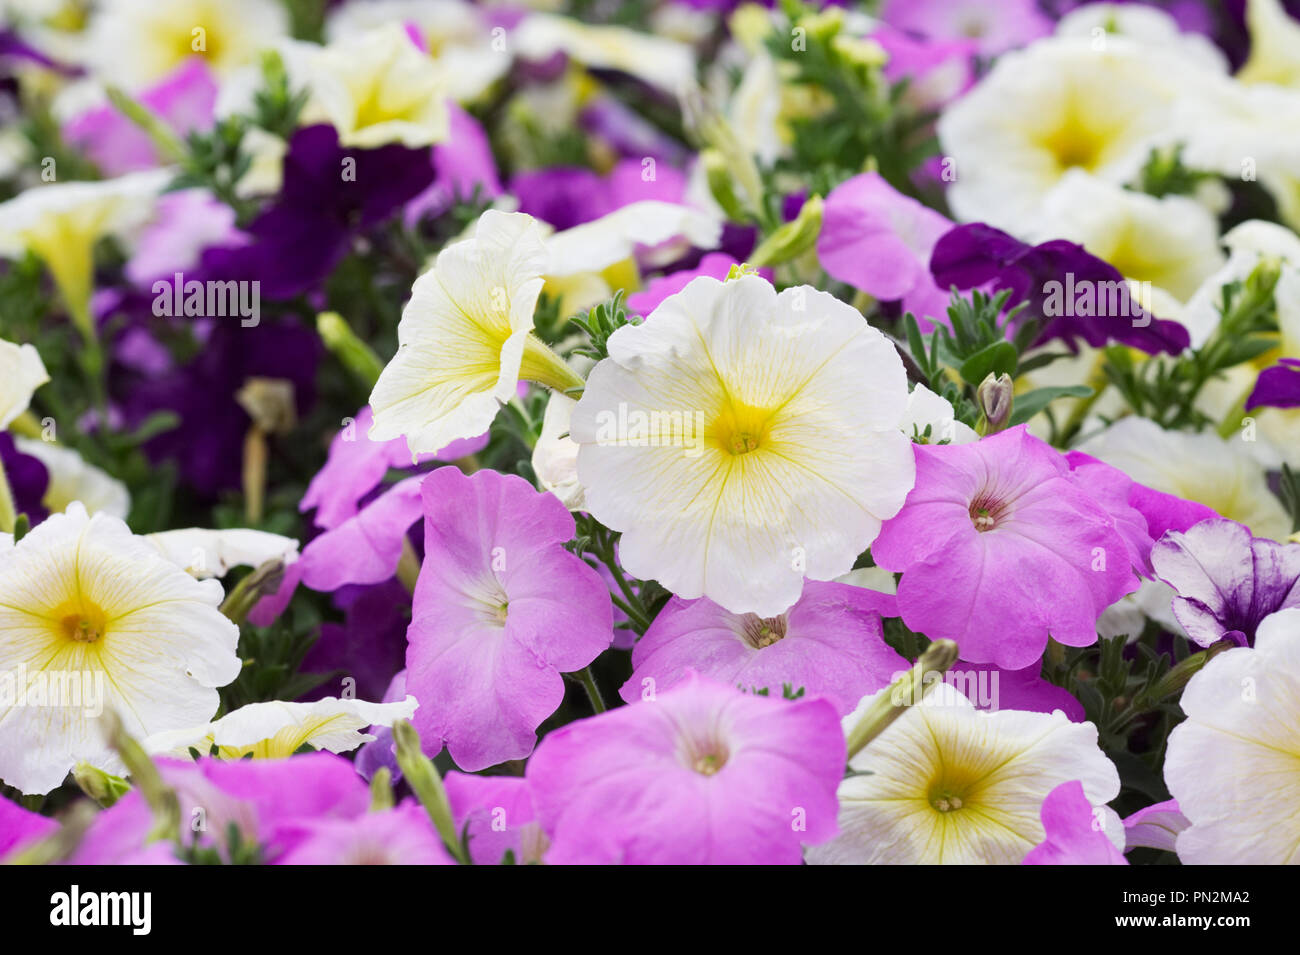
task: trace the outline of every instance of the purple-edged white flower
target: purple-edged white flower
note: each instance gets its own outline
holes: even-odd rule
[[[441,468],[426,477],[421,488],[425,521],[425,557],[415,590],[412,623],[408,632],[407,689],[421,703],[413,721],[430,753],[445,745],[456,764],[469,772],[530,755],[538,725],[558,707],[565,693],[562,673],[582,669],[611,644],[613,618],[608,589],[595,570],[563,547],[576,530],[572,516],[554,496],[536,491],[522,479],[485,470],[468,477],[455,468]]]
[[[818,699],[783,700],[750,695],[694,675],[669,692],[568,725],[547,735],[526,767],[539,820],[552,843],[546,859],[551,863],[626,864],[799,864],[802,844],[821,843],[835,835],[836,788],[843,774],[846,749],[837,714],[829,701]]]
[[[858,699],[888,684],[894,675],[908,668],[908,662],[884,642],[880,616],[897,616],[894,597],[844,583],[808,581],[798,602],[786,612],[771,618],[729,612],[706,598],[688,601],[675,597],[659,613],[652,625],[632,650],[633,674],[619,692],[629,702],[666,690],[682,681],[691,668],[711,679],[749,691],[767,690],[771,696],[781,696],[784,684],[830,700],[841,715],[853,709]]]
[[[1024,865],[1127,865],[1128,861],[1107,835],[1108,822],[1105,814],[1096,810],[1086,797],[1081,781],[1074,780],[1057,785],[1042,803],[1041,818],[1046,838],[1025,856]]]
[[[903,574],[898,590],[899,613],[911,629],[958,642],[963,660],[1022,669],[1041,657],[1049,636],[1068,646],[1088,646],[1097,639],[1095,625],[1105,608],[1139,586],[1133,567],[1133,546],[1118,530],[1116,516],[1075,479],[1065,458],[1021,426],[966,445],[915,446],[917,482],[899,515],[887,521],[871,550],[878,566]],[[1124,520],[1139,525],[1143,519],[1135,510]]]
[[[1243,644],[1253,644],[1259,622],[1273,613],[1288,608],[1300,608],[1300,544],[1281,544],[1270,539],[1252,537],[1247,527],[1230,520],[1216,518],[1200,522],[1182,533],[1170,532],[1153,546],[1151,557],[1157,575],[1178,592],[1173,602],[1173,613],[1193,641],[1206,647],[1225,637]]]

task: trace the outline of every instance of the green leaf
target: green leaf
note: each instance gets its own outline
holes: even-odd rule
[[[959,370],[962,377],[969,384],[976,387],[991,373],[998,375],[1004,373],[1014,376],[1017,369],[1018,352],[1014,345],[1007,341],[997,341],[979,350],[962,363]]]
[[[1093,394],[1093,389],[1083,385],[1075,386],[1037,388],[1022,395],[1016,396],[1012,415],[1008,427],[1024,423],[1046,407],[1053,400],[1063,397],[1086,398]]]

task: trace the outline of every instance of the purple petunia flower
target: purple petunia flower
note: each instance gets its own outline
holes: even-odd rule
[[[1049,713],[1060,710],[1073,722],[1085,722],[1086,714],[1083,705],[1067,690],[1051,683],[1041,676],[1041,666],[1037,662],[1020,670],[1007,670],[988,664],[973,664],[960,661],[944,673],[944,681],[953,686],[978,709],[993,712],[1009,710]]]
[[[551,494],[538,492],[522,479],[485,470],[468,477],[456,468],[444,467],[422,479],[426,552],[414,593],[412,624],[408,632],[407,686],[421,703],[413,722],[431,755],[445,746],[458,766],[471,772],[532,753],[537,726],[561,704],[565,690],[562,674],[584,668],[612,643],[613,607],[605,583],[591,567],[563,547],[576,530],[572,514]]]
[[[537,821],[529,783],[522,777],[469,775],[452,771],[445,776],[444,784],[457,830],[467,832],[470,857],[474,864],[500,864],[508,851],[512,853],[517,864],[540,863],[549,844]]]
[[[1263,370],[1260,374],[1253,390],[1245,406],[1247,411],[1262,406],[1282,408],[1300,407],[1300,359],[1283,357],[1278,364]]]
[[[526,770],[539,820],[551,841],[547,862],[562,864],[799,864],[802,844],[819,844],[838,832],[836,791],[844,772],[846,745],[835,706],[823,699],[784,700],[750,695],[694,675],[669,692],[568,725],[544,737]]]
[[[833,189],[825,199],[823,226],[817,241],[817,256],[829,275],[885,301],[901,300],[903,309],[913,312],[921,321],[923,331],[932,325],[925,318],[946,322],[948,295],[933,279],[928,266],[936,243],[952,229],[952,223],[940,214],[898,192],[878,173],[856,175]]]
[[[1028,853],[1023,861],[1024,865],[1129,865],[1128,861],[1105,834],[1104,821],[1099,819],[1085,794],[1081,782],[1076,780],[1060,784],[1048,794],[1042,805],[1041,818],[1045,832],[1045,840]]]
[[[417,801],[408,800],[388,810],[366,813],[354,818],[314,818],[285,827],[283,834],[295,840],[293,848],[279,856],[275,863],[285,865],[456,865],[433,827],[426,811]]]
[[[797,603],[778,617],[765,619],[753,614],[735,614],[706,598],[691,600],[672,598],[632,650],[633,674],[619,692],[627,703],[677,686],[692,669],[707,678],[748,691],[768,690],[770,696],[781,696],[784,684],[832,701],[841,717],[853,710],[859,700],[887,684],[910,664],[883,641],[881,616],[896,616],[895,597],[852,585],[808,580]]]
[[[1287,608],[1300,608],[1300,544],[1284,544],[1265,538],[1254,538],[1247,527],[1221,517],[1201,522],[1182,533],[1170,532],[1154,545],[1151,556],[1156,574],[1178,592],[1173,602],[1173,613],[1191,639],[1204,648],[1226,637],[1244,645],[1253,645],[1258,623],[1271,614]]]
[[[984,223],[971,223],[954,228],[936,242],[929,266],[939,288],[969,289],[990,284],[994,292],[1011,289],[1007,307],[1027,303],[1012,324],[1016,327],[1031,319],[1043,322],[1036,344],[1059,338],[1072,345],[1080,338],[1096,348],[1116,341],[1152,354],[1163,353],[1177,354],[1190,345],[1188,329],[1176,322],[1152,317],[1128,295],[1121,296],[1125,307],[1110,315],[1108,296],[1096,292],[1093,305],[1089,308],[1056,307],[1052,294],[1077,289],[1116,289],[1126,287],[1119,271],[1073,242],[1055,240],[1032,246]],[[1086,311],[1100,312],[1094,315],[1077,314]]]
[[[26,514],[33,526],[49,515],[42,502],[49,486],[49,471],[38,458],[21,452],[17,447],[11,433],[0,431],[0,464],[7,479],[12,496],[15,514]]]
[[[1126,851],[1140,847],[1153,848],[1171,852],[1175,851],[1178,834],[1190,826],[1190,822],[1182,813],[1176,800],[1171,799],[1144,808],[1123,819],[1126,837]]]
[[[1106,608],[1139,585],[1133,567],[1133,544],[1120,533],[1115,515],[1071,475],[1067,459],[1021,426],[964,445],[915,446],[917,481],[898,516],[886,521],[871,551],[878,566],[903,574],[897,593],[901,617],[912,630],[957,641],[962,659],[1015,670],[1027,667],[1040,657],[1050,636],[1068,646],[1088,646],[1097,640],[1095,623]],[[1126,508],[1121,518],[1131,525],[1142,521],[1141,514]]]

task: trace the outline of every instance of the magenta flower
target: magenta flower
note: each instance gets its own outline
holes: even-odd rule
[[[628,312],[647,316],[665,299],[681,291],[694,279],[701,276],[706,276],[720,280],[725,280],[732,266],[739,264],[735,258],[723,252],[712,252],[704,255],[697,266],[691,269],[684,269],[651,279],[643,290],[630,294],[627,299]],[[770,270],[759,270],[766,275],[770,276]]]
[[[450,99],[447,104],[449,116],[449,134],[445,140],[433,146],[431,158],[436,178],[421,193],[409,201],[403,210],[403,223],[413,229],[423,217],[436,218],[452,207],[457,199],[470,200],[477,189],[480,198],[490,200],[499,196],[503,191],[487,135],[479,121]]]
[[[833,188],[825,200],[822,229],[817,241],[818,258],[828,274],[884,301],[901,300],[903,308],[923,318],[946,322],[948,295],[934,280],[928,268],[935,243],[954,226],[944,216],[893,189],[884,178],[875,172],[858,175]],[[923,331],[931,324],[923,321]]]
[[[898,29],[933,38],[971,39],[976,42],[982,55],[992,56],[1050,34],[1053,28],[1053,21],[1044,15],[1036,0],[1001,0],[997,3],[990,3],[985,0],[887,0],[878,14],[884,22]]]
[[[482,776],[452,772],[445,775],[444,782],[457,831],[466,832],[471,860],[474,864],[501,864],[507,852],[511,852],[517,865],[541,862],[549,844],[537,821],[529,783],[525,778],[510,776]]]
[[[237,228],[235,211],[204,189],[188,189],[165,194],[158,199],[153,219],[141,232],[132,255],[125,268],[127,278],[142,289],[151,288],[154,280],[163,279],[170,283],[175,282],[175,273],[183,273],[197,265],[205,248],[211,245],[236,246],[245,239]],[[169,296],[174,293],[170,288],[164,293]]]
[[[1176,842],[1178,834],[1190,826],[1190,821],[1182,813],[1176,800],[1172,799],[1144,808],[1123,819],[1126,838],[1126,851],[1140,847],[1152,848],[1172,852],[1176,851]]]
[[[820,844],[838,833],[836,790],[843,776],[847,749],[836,708],[824,699],[785,700],[756,696],[692,675],[671,691],[564,727],[545,736],[525,771],[541,825],[551,841],[547,862],[563,864],[799,864],[802,844]]]
[[[1049,636],[1068,646],[1090,646],[1097,638],[1095,625],[1103,610],[1139,585],[1133,569],[1133,545],[1118,531],[1116,517],[1075,478],[1063,456],[1019,426],[971,444],[915,446],[917,481],[900,514],[886,522],[871,551],[878,566],[903,574],[897,594],[901,617],[912,630],[957,641],[963,660],[1017,670],[1030,665],[1041,656]],[[1135,512],[1122,516],[1130,525],[1143,519]]]
[[[907,79],[909,84],[907,95],[909,100],[923,108],[938,109],[964,93],[974,83],[977,43],[968,39],[942,40],[926,40],[881,24],[869,35],[883,47],[890,57],[883,69],[884,77],[893,84]]]
[[[285,827],[284,834],[294,839],[294,847],[278,857],[277,864],[286,865],[455,865],[455,861],[443,845],[424,808],[412,799],[388,810],[367,813],[346,819],[324,817],[307,820]]]
[[[12,853],[51,834],[59,828],[58,823],[52,819],[26,809],[6,798],[0,797],[0,860]]]
[[[1073,722],[1087,721],[1084,706],[1069,691],[1042,678],[1041,665],[1037,662],[1021,670],[1005,670],[989,664],[973,664],[960,661],[944,673],[944,680],[958,690],[978,709],[987,711],[1014,710],[1049,713],[1060,710]]]
[[[1248,528],[1233,521],[1218,517],[1202,522],[1181,533],[1170,532],[1154,545],[1151,557],[1156,574],[1178,592],[1172,607],[1176,619],[1194,642],[1205,648],[1226,637],[1244,645],[1253,645],[1257,627],[1263,619],[1280,610],[1300,607],[1300,544],[1283,544],[1269,539],[1252,537]]]
[[[529,755],[534,748],[536,727],[560,705],[565,691],[562,673],[584,668],[612,643],[613,615],[608,590],[596,571],[562,546],[574,536],[575,522],[566,508],[551,494],[537,492],[523,479],[486,470],[467,476],[450,466],[430,473],[422,484],[426,552],[414,594],[412,623],[408,632],[407,688],[422,703],[413,721],[431,755],[445,746],[458,766],[470,772]]]
[[[1041,818],[1045,832],[1045,840],[1028,853],[1023,861],[1024,865],[1129,865],[1128,861],[1105,834],[1104,819],[1099,819],[1085,794],[1081,782],[1076,780],[1060,784],[1048,794],[1042,805]]]
[[[894,598],[855,585],[807,580],[799,601],[783,614],[766,620],[754,614],[733,614],[705,597],[693,600],[671,599],[632,651],[633,674],[619,692],[627,703],[671,688],[681,682],[692,669],[707,678],[748,691],[768,690],[770,696],[781,697],[784,684],[830,700],[841,716],[852,711],[860,699],[888,684],[895,675],[907,669],[910,664],[883,641],[881,616],[897,616]]]
[[[1245,407],[1247,411],[1262,406],[1285,408],[1300,407],[1300,359],[1283,357],[1278,364],[1265,369],[1260,374]]]

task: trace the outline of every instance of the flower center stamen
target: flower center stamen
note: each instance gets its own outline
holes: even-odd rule
[[[68,639],[78,643],[90,644],[98,642],[104,637],[107,627],[105,616],[96,606],[78,608],[71,612],[60,615],[60,626],[63,633]]]
[[[753,452],[761,448],[768,438],[771,414],[767,410],[731,402],[715,420],[711,431],[720,447],[731,455],[738,456]]]
[[[988,495],[981,495],[969,504],[969,515],[973,525],[978,532],[983,533],[992,530],[1005,520],[1007,513],[1007,509],[1004,504]]]
[[[756,649],[761,649],[769,646],[783,639],[787,634],[787,622],[784,616],[780,616],[769,618],[763,618],[751,613],[745,615],[742,619],[741,627],[744,640]]]

